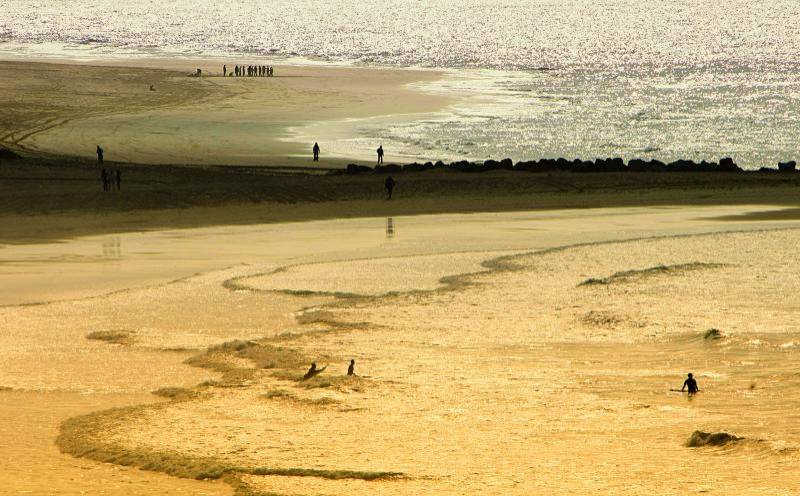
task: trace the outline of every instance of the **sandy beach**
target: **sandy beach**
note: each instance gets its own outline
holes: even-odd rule
[[[291,143],[289,129],[298,123],[435,111],[448,101],[410,89],[409,84],[439,76],[433,71],[277,66],[275,79],[216,78],[210,62],[203,78],[187,78],[197,63],[151,60],[84,64],[0,62],[0,142],[22,158],[0,158],[0,434],[0,494],[454,494],[793,494],[800,490],[794,354],[800,340],[796,302],[798,279],[790,264],[800,228],[797,173],[462,173],[446,170],[396,174],[395,197],[386,201],[382,174],[327,175],[352,159],[326,157],[312,164],[307,143]],[[103,192],[93,152],[99,138],[107,150],[105,166],[122,173],[122,191]],[[686,446],[694,431],[734,434],[713,446]],[[698,377],[702,393],[690,398],[675,392],[689,370]],[[299,381],[312,360],[329,369],[310,381]],[[350,358],[356,360],[356,376],[344,375]]]
[[[133,60],[96,61],[91,63],[37,63],[13,61],[0,62],[0,102],[6,110],[0,120],[0,141],[39,154],[93,157],[96,145],[102,144],[108,161],[151,164],[240,165],[315,167],[341,167],[343,160],[326,158],[316,164],[310,160],[312,143],[293,143],[290,128],[306,123],[348,118],[409,114],[434,111],[447,104],[447,98],[411,90],[409,84],[438,78],[440,73],[432,71],[329,67],[278,66],[275,77],[221,77],[224,60],[206,61],[149,59],[145,62]],[[186,77],[197,68],[203,68],[204,78]],[[251,60],[236,60],[237,64],[253,64]]]

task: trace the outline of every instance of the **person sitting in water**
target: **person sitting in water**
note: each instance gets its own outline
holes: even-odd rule
[[[353,376],[355,375],[354,370],[355,362],[352,358],[348,367],[347,374],[349,376]]]
[[[304,374],[303,380],[306,380],[316,375],[317,371],[317,367],[315,362],[312,362],[312,363],[309,369],[305,375]]]
[[[318,369],[316,363],[312,362],[311,366],[304,376],[303,375],[303,380],[307,380],[323,372],[327,367],[327,366]]]
[[[683,385],[681,389],[682,393],[688,387],[688,395],[694,395],[699,391],[698,386],[696,381],[693,377],[693,373],[688,373],[688,376]]]

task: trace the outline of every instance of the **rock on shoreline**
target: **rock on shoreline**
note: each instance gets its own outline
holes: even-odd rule
[[[633,159],[627,162],[618,157],[592,160],[568,160],[564,158],[514,162],[509,158],[498,160],[488,160],[481,162],[464,160],[447,163],[441,162],[410,163],[405,165],[389,164],[372,167],[350,163],[345,170],[332,173],[353,175],[370,173],[387,174],[406,172],[422,172],[430,170],[451,170],[460,172],[475,173],[498,170],[537,172],[567,172],[584,173],[609,172],[745,172],[729,156],[717,162],[680,160],[667,163],[656,160]],[[778,163],[778,169],[761,168],[761,172],[795,172],[796,162]]]

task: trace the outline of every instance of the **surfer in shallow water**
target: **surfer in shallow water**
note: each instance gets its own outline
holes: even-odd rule
[[[694,395],[699,391],[698,386],[696,381],[693,377],[693,373],[688,373],[688,376],[683,385],[680,391],[683,391],[688,388],[688,395]]]
[[[317,368],[317,364],[313,361],[309,369],[303,377],[303,380],[307,380],[312,378],[321,373],[327,368],[327,365],[321,368]]]

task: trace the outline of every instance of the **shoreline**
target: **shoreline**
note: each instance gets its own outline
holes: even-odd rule
[[[699,172],[695,173],[619,172],[578,173],[555,171],[546,174],[500,170],[472,174],[445,169],[396,174],[395,199],[386,202],[382,174],[332,175],[301,173],[258,167],[198,166],[105,164],[122,172],[123,184],[121,192],[102,192],[95,162],[77,158],[54,157],[0,161],[0,244],[39,243],[82,236],[159,229],[175,229],[225,225],[249,225],[338,218],[381,217],[427,214],[594,208],[622,206],[719,205],[749,204],[800,207],[796,192],[800,186],[800,174],[779,174],[756,172]],[[782,216],[795,216],[792,210]]]
[[[106,149],[106,159],[132,163],[213,165],[220,164],[263,166],[340,168],[350,159],[345,155],[328,155],[324,136],[317,138],[322,147],[321,162],[311,162],[311,143],[298,143],[296,128],[344,119],[380,117],[435,112],[448,105],[452,98],[421,91],[413,84],[442,78],[442,70],[379,68],[325,65],[277,65],[274,77],[222,77],[223,59],[145,59],[49,60],[45,62],[0,59],[0,90],[10,96],[0,101],[8,111],[5,118],[0,117],[0,145],[34,154],[90,158],[99,143]],[[230,59],[228,63],[254,63],[252,58]],[[188,77],[198,67],[203,69],[203,78]]]

